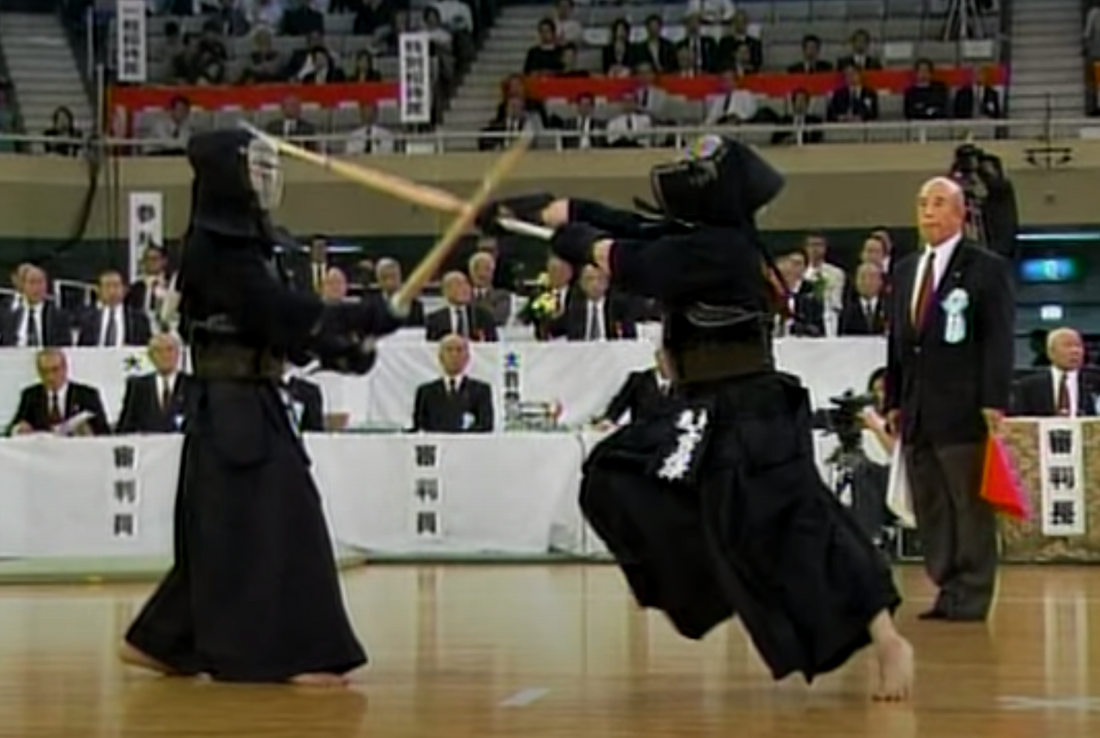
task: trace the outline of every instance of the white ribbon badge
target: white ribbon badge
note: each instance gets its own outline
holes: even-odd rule
[[[957,344],[966,339],[966,322],[964,314],[969,304],[969,295],[963,288],[955,288],[948,295],[942,304],[947,317],[945,326],[944,337],[945,342],[949,344]]]

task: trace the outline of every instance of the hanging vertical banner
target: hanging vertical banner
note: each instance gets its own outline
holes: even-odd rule
[[[432,76],[431,41],[428,33],[402,33],[399,39],[400,101],[400,116],[403,124],[429,124],[432,119]]]
[[[164,242],[163,207],[163,194],[158,192],[134,192],[129,195],[129,229],[128,234],[129,244],[128,255],[129,276],[132,283],[139,278],[143,253],[150,247],[163,248]]]
[[[148,40],[146,22],[147,4],[146,0],[117,0],[116,27],[117,80],[126,83],[143,83],[147,81],[147,38]]]
[[[1070,536],[1080,536],[1086,533],[1086,507],[1083,459],[1083,437],[1081,424],[1072,420],[1044,419],[1039,422],[1040,467],[1041,479],[1042,531],[1044,535],[1053,537]]]

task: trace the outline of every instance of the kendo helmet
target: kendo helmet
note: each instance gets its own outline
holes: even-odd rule
[[[223,205],[231,204],[244,208],[256,208],[266,212],[276,209],[281,203],[283,192],[283,177],[278,150],[268,141],[244,129],[226,128],[195,134],[188,141],[187,158],[193,172],[196,192],[204,199],[210,198],[220,200]]]
[[[654,167],[650,175],[652,191],[659,208],[667,217],[688,223],[721,226],[740,226],[752,224],[759,211],[776,198],[786,184],[783,176],[751,148],[733,139],[716,135],[704,135],[691,144],[679,160]]]

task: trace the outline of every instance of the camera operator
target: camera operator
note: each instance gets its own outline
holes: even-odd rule
[[[1018,208],[1014,186],[1005,173],[1001,159],[969,143],[957,147],[949,176],[963,188],[967,207],[966,236],[1011,261],[1015,260],[1017,249],[1016,238],[1019,226]]]

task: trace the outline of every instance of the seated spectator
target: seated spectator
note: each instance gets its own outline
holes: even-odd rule
[[[195,42],[196,67],[201,71],[212,63],[218,63],[224,66],[229,57],[220,26],[215,20],[209,19],[203,23],[201,34]]]
[[[494,256],[486,251],[477,251],[470,257],[467,268],[469,281],[472,287],[472,303],[474,307],[489,312],[497,326],[506,325],[511,317],[512,305],[512,295],[509,291],[494,286],[494,276],[496,265]]]
[[[804,278],[806,267],[806,256],[803,250],[797,248],[777,260],[777,266],[783,278],[788,293],[787,316],[779,325],[779,336],[823,337],[825,333],[825,306],[823,294],[815,285]]]
[[[746,45],[740,45],[734,53],[734,58],[730,67],[736,74],[739,79],[749,75],[756,74],[759,70],[753,66],[751,59],[751,49]]]
[[[470,358],[468,341],[460,335],[449,334],[441,338],[439,346],[439,361],[443,376],[439,379],[419,385],[414,400],[412,431],[436,433],[492,433],[494,423],[493,393],[491,385],[466,375]]]
[[[639,109],[637,98],[633,93],[629,93],[622,98],[620,106],[620,113],[609,120],[606,127],[607,145],[614,148],[630,148],[649,147],[653,145],[653,137],[648,133],[654,126],[652,116]]]
[[[48,279],[46,273],[38,266],[27,266],[21,273],[21,291],[18,310],[0,312],[0,346],[37,348],[71,346],[73,337],[70,316],[48,299]]]
[[[152,319],[160,313],[166,296],[174,286],[174,277],[168,272],[168,254],[161,245],[149,245],[142,254],[140,267],[142,273],[131,286],[125,297],[125,303],[130,307],[146,314]]]
[[[609,281],[607,273],[590,263],[581,270],[580,284],[581,296],[573,300],[555,320],[551,330],[554,335],[564,335],[569,341],[596,341],[633,339],[637,337],[636,322],[631,314],[629,301],[614,294],[609,294]]]
[[[381,258],[375,266],[374,273],[377,284],[371,295],[372,299],[390,301],[399,291],[403,282],[401,264],[394,259],[390,258]],[[404,319],[404,325],[411,327],[422,327],[425,323],[425,318],[423,302],[420,298],[416,298],[410,303],[408,316]]]
[[[183,155],[186,149],[187,143],[193,132],[190,120],[191,112],[191,104],[188,98],[178,95],[171,99],[166,116],[157,118],[148,134],[152,142],[147,148],[147,153],[151,155]]]
[[[560,69],[556,74],[557,77],[566,78],[588,78],[590,75],[589,71],[578,68],[577,49],[574,45],[569,44],[561,47]]]
[[[556,4],[553,18],[557,43],[561,46],[571,45],[578,46],[584,44],[584,30],[582,25],[574,16],[575,9],[573,0],[559,0]]]
[[[396,24],[394,5],[386,0],[359,0],[353,21],[352,33],[357,36],[368,37],[370,44],[376,48],[385,48],[390,44],[394,36]]]
[[[303,139],[316,136],[317,132],[313,124],[302,118],[301,102],[295,95],[285,97],[282,103],[282,118],[270,122],[266,128],[267,133],[284,138],[290,139],[295,138]],[[305,141],[302,145],[315,150],[318,145],[316,141]]]
[[[527,94],[523,75],[510,75],[502,84],[501,100],[497,107],[493,123],[503,122],[507,115],[510,106],[509,101],[514,98],[518,97],[523,100],[523,110],[537,120],[541,125],[545,126],[547,121],[547,113],[545,105],[542,101]]]
[[[661,16],[656,13],[646,17],[645,24],[646,39],[632,46],[633,59],[636,65],[646,65],[658,74],[675,72],[677,68],[676,46],[662,35],[663,22]]]
[[[452,333],[470,340],[493,342],[497,341],[497,327],[490,313],[472,304],[472,291],[468,278],[462,272],[452,271],[443,276],[442,283],[442,292],[446,302],[445,306],[428,315],[426,319],[426,340],[437,341],[447,335]]]
[[[198,34],[187,32],[182,34],[181,41],[174,50],[166,50],[165,54],[168,61],[167,79],[171,84],[188,85],[194,84],[198,74],[197,63],[197,48]]]
[[[635,52],[630,40],[631,29],[629,23],[623,19],[617,19],[611,24],[610,39],[602,52],[602,69],[604,74],[613,77],[622,77],[629,76],[634,65],[634,58]]]
[[[78,345],[89,347],[107,347],[144,346],[149,342],[152,332],[149,316],[142,311],[128,307],[124,302],[126,289],[122,274],[115,270],[106,270],[99,275],[97,287],[97,304],[84,312],[78,319]]]
[[[286,9],[282,16],[281,33],[287,36],[304,36],[314,33],[324,33],[325,27],[324,14],[313,8],[310,0],[284,0]]]
[[[702,19],[698,12],[689,11],[684,20],[685,38],[679,43],[678,47],[687,49],[690,62],[690,68],[698,74],[712,74],[717,70],[718,52],[718,44],[716,40],[702,33]]]
[[[239,80],[239,84],[260,84],[281,81],[285,64],[281,56],[273,47],[273,34],[269,28],[261,26],[255,29],[252,34],[252,48],[246,57]]]
[[[327,303],[339,303],[350,301],[348,279],[343,269],[336,267],[329,267],[324,269],[324,273],[321,279],[320,292],[321,299]]]
[[[818,288],[826,307],[830,310],[839,312],[842,306],[847,278],[843,269],[828,261],[827,257],[829,249],[827,237],[820,233],[810,233],[805,236],[803,243],[803,252],[806,258],[806,265],[803,278]]]
[[[677,67],[676,76],[684,78],[691,78],[699,76],[701,73],[696,70],[692,63],[692,52],[690,48],[683,46],[677,46],[676,51]]]
[[[872,234],[867,237],[862,246],[860,253],[860,263],[869,263],[879,267],[885,273],[887,270],[888,248],[886,242],[878,235]]]
[[[359,107],[360,117],[360,126],[349,133],[345,146],[345,153],[350,155],[379,153],[380,154],[392,154],[395,149],[395,136],[391,131],[377,124],[378,114],[376,106],[372,103],[361,103]]]
[[[878,70],[883,69],[881,60],[877,56],[870,54],[871,38],[869,32],[864,29],[858,29],[853,32],[849,42],[851,53],[840,58],[837,63],[837,68],[842,69],[852,66],[856,67],[859,71]]]
[[[862,263],[856,268],[853,290],[848,293],[838,322],[838,335],[845,336],[884,335],[886,331],[886,321],[884,288],[885,284],[884,275],[880,267],[871,263]]]
[[[589,93],[583,93],[576,99],[576,115],[563,122],[562,128],[576,135],[563,136],[561,140],[562,149],[579,149],[602,148],[606,146],[606,123],[594,117],[594,97]]]
[[[802,60],[788,67],[788,73],[795,74],[807,74],[833,72],[833,67],[829,62],[820,58],[822,42],[819,36],[812,34],[808,34],[802,38]]]
[[[374,56],[368,49],[361,49],[356,53],[354,61],[354,69],[347,78],[347,82],[364,83],[374,83],[382,81],[382,76],[380,71],[375,67],[374,60]]]
[[[717,25],[730,22],[735,12],[734,3],[730,0],[688,0],[687,7],[687,13],[698,17],[704,23],[710,25]]]
[[[63,351],[56,348],[46,348],[36,355],[36,367],[40,382],[23,389],[17,409],[8,429],[8,435],[22,435],[39,432],[44,433],[61,433],[65,435],[110,435],[110,429],[100,394],[94,387],[69,381],[67,359]],[[82,413],[90,416],[78,422],[74,422]]]
[[[671,372],[667,356],[663,350],[658,349],[655,353],[654,367],[648,369],[630,372],[625,382],[616,393],[601,416],[595,419],[594,424],[601,429],[609,430],[618,424],[628,412],[631,422],[644,421],[666,412],[672,406],[675,390],[671,382]]]
[[[1012,414],[1016,416],[1035,417],[1063,417],[1074,418],[1095,417],[1100,414],[1100,376],[1086,369],[1084,345],[1080,334],[1071,328],[1059,328],[1048,332],[1046,340],[1046,354],[1049,360],[1049,368],[1033,373],[1017,382],[1012,394]]]
[[[791,142],[806,144],[821,143],[823,139],[823,132],[818,128],[823,122],[821,117],[810,112],[810,95],[805,89],[797,89],[792,94],[788,102],[789,113],[780,117],[777,124],[791,129],[777,130],[772,136],[772,145],[778,145]]]
[[[316,48],[311,51],[310,62],[302,71],[297,81],[307,84],[318,84],[341,83],[345,81],[343,70],[335,64],[328,51],[323,48]]]
[[[738,78],[736,71],[724,71],[721,76],[721,93],[713,97],[708,106],[706,121],[707,125],[722,125],[751,123],[756,119],[758,112],[758,105],[755,94],[747,90],[739,89]]]
[[[524,64],[524,75],[540,75],[555,74],[561,71],[561,51],[557,38],[556,30],[553,21],[549,19],[541,19],[538,24],[538,40],[537,44],[528,49]]]
[[[533,326],[536,338],[540,340],[547,340],[563,336],[555,331],[564,328],[558,318],[572,305],[573,301],[583,298],[583,293],[574,288],[575,270],[569,263],[551,254],[546,261],[545,280],[542,295],[533,296],[524,307],[520,316],[522,322]],[[544,312],[535,309],[544,297],[549,298],[551,308]]]
[[[659,86],[655,71],[648,63],[642,63],[635,67],[634,74],[637,84],[634,93],[639,111],[650,115],[654,121],[662,120],[664,111],[667,105],[668,99],[667,93]]]
[[[45,136],[52,139],[62,139],[57,142],[48,142],[43,145],[46,153],[64,156],[76,156],[82,148],[80,141],[82,137],[81,131],[75,126],[74,117],[69,107],[62,106],[54,110],[51,127],[44,131]]]
[[[743,67],[745,72],[759,72],[764,63],[763,56],[763,46],[760,40],[749,35],[749,19],[744,10],[738,10],[733,16],[727,32],[719,42],[718,51],[718,63],[721,67],[728,68],[735,64]],[[747,58],[740,54],[742,49],[747,49]]]
[[[827,109],[826,118],[831,122],[865,122],[879,120],[879,101],[877,91],[862,86],[862,73],[857,66],[848,66],[843,69],[844,79],[843,85],[832,94]]]
[[[153,337],[148,344],[147,356],[155,371],[150,373],[129,377],[126,382],[121,409],[115,428],[115,434],[142,434],[175,433],[182,431],[187,405],[188,388],[192,378],[181,370],[181,346],[178,338],[170,334],[162,333]]]
[[[962,120],[977,119],[1002,119],[1001,95],[995,87],[988,84],[990,69],[973,69],[970,83],[955,90],[952,110],[953,118]]]
[[[314,50],[320,48],[327,51],[330,59],[336,60],[337,56],[326,43],[323,34],[318,32],[308,34],[304,40],[304,44],[292,52],[283,71],[283,80],[296,80],[309,73]]]
[[[518,96],[514,96],[509,99],[503,119],[491,121],[481,132],[491,135],[482,136],[479,141],[479,148],[483,151],[500,149],[509,146],[514,138],[527,131],[537,133],[540,127],[535,117],[526,110],[524,98]]]
[[[904,92],[904,114],[906,119],[912,121],[946,119],[948,110],[948,90],[943,82],[933,79],[934,69],[933,63],[927,59],[921,59],[915,63],[915,83]]]

